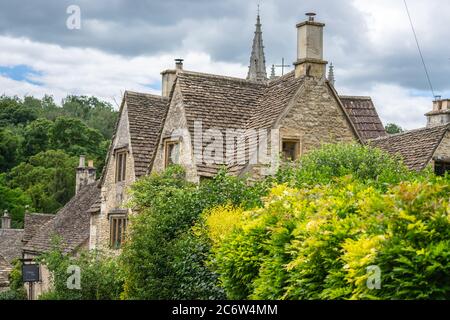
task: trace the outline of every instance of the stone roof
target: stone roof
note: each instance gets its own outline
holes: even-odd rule
[[[27,242],[31,240],[36,234],[37,231],[46,223],[55,217],[55,215],[53,214],[27,213],[24,218],[24,229],[23,242]]]
[[[201,121],[203,132],[208,129],[212,128],[221,130],[230,129],[245,129],[250,121],[254,112],[258,107],[258,99],[262,94],[265,84],[249,81],[244,79],[220,76],[193,72],[183,71],[178,74],[177,82],[180,87],[182,97],[184,105],[188,129],[191,135],[194,139],[193,144],[199,145],[200,141],[195,141],[194,130],[194,121]],[[197,163],[197,170],[200,176],[213,176],[225,164],[213,164]],[[204,147],[208,141],[202,141]],[[226,152],[226,148],[224,148],[224,157]]]
[[[203,132],[210,128],[222,130],[229,129],[248,129],[271,128],[279,118],[304,82],[304,78],[296,78],[293,71],[272,81],[264,82],[249,81],[244,79],[187,71],[183,70],[177,73],[176,83],[180,88],[186,115],[188,130],[194,139],[194,122],[201,120]],[[123,101],[127,103],[132,148],[135,161],[136,178],[146,174],[151,166],[164,123],[169,103],[168,99],[157,96],[127,91]],[[363,140],[386,134],[370,98],[358,97],[344,97],[342,103],[345,113],[358,136]],[[196,168],[200,176],[214,176],[223,164],[218,165],[204,164],[199,163]],[[239,172],[246,165],[235,165],[225,164],[231,172]],[[97,204],[90,210],[94,212],[99,209]],[[194,140],[192,144],[196,145],[200,142]],[[203,146],[210,141],[202,141]]]
[[[43,225],[39,230],[35,232],[35,236],[24,246],[24,251],[32,253],[41,253],[52,249],[54,237],[60,237],[64,253],[72,252],[89,239],[90,216],[88,210],[98,198],[101,190],[97,187],[97,183],[93,183],[82,188],[63,208],[59,210],[55,217]]]
[[[24,230],[22,229],[0,229],[0,254],[9,264],[15,259],[22,257],[22,249],[23,245],[22,241]]]
[[[271,128],[284,112],[304,82],[304,78],[296,78],[294,71],[272,81],[265,83],[250,81],[242,79],[187,71],[181,71],[177,77],[177,82],[180,87],[190,133],[194,138],[194,121],[202,120],[202,128],[204,132],[207,128],[226,129],[248,129]],[[204,176],[213,176],[222,165],[197,164],[198,174]],[[243,169],[245,165],[226,164],[230,172],[238,172]],[[352,125],[354,120],[361,120],[363,113],[359,113],[359,117],[351,117],[347,114],[347,110],[343,110]],[[360,134],[355,125],[356,134]],[[193,141],[194,145],[200,141]],[[380,124],[379,117],[375,114]]]
[[[449,127],[449,125],[444,125],[442,126],[430,127],[413,130],[376,139],[369,141],[369,144],[388,152],[394,154],[401,156],[406,166],[412,170],[422,171],[431,160],[436,149],[438,147]]]
[[[153,161],[163,126],[168,107],[168,99],[160,96],[126,91],[124,98],[127,105],[131,145],[134,160],[135,174],[137,178],[148,173],[148,169]]]
[[[374,139],[380,137],[385,136],[386,134],[384,127],[379,117],[371,98],[370,97],[348,96],[340,96],[340,99],[356,129],[357,129],[362,139],[366,141],[370,139]]]

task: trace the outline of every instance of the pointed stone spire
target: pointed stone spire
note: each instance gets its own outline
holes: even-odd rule
[[[335,85],[334,68],[333,64],[331,63],[329,67],[328,80],[330,84],[334,86]]]
[[[256,28],[254,37],[253,42],[252,51],[250,59],[250,64],[248,73],[247,80],[258,81],[262,82],[267,81],[267,77],[265,61],[263,41],[262,38],[262,32],[259,11],[259,5],[258,10]]]

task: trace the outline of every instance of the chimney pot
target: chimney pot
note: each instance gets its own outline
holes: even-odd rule
[[[78,193],[81,188],[94,182],[95,182],[96,176],[96,171],[93,165],[93,160],[89,160],[88,163],[88,167],[86,167],[85,162],[85,156],[81,154],[79,165],[76,171],[76,193]]]
[[[179,59],[175,59],[176,64],[175,62],[176,71],[177,70],[183,70],[183,63],[184,59],[178,58]]]
[[[8,212],[8,210],[4,210],[4,213],[1,220],[2,220],[2,229],[10,229],[11,227],[11,218]]]
[[[306,17],[307,15],[309,19],[307,19],[311,22],[314,22],[314,18],[316,15],[316,13],[311,12],[307,12],[309,13],[306,13]]]
[[[85,155],[80,155],[79,162],[79,166],[80,168],[84,168],[85,166]]]

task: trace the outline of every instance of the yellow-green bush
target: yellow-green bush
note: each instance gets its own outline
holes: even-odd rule
[[[250,298],[257,299],[450,299],[450,207],[449,202],[450,186],[448,178],[432,178],[428,181],[401,182],[398,186],[391,186],[386,192],[346,177],[329,184],[300,189],[292,188],[283,185],[275,186],[265,201],[265,207],[241,213],[243,221],[224,237],[220,244],[214,246],[211,260],[228,297],[234,299]],[[370,287],[366,284],[371,274],[367,268],[375,265],[381,272],[381,289]],[[214,230],[220,230],[219,220],[215,219]],[[218,208],[224,213],[230,209]]]

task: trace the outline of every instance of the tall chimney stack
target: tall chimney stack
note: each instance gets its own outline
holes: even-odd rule
[[[93,161],[91,160],[88,161],[88,166],[84,165],[86,164],[85,157],[84,155],[80,155],[79,164],[79,165],[76,170],[76,193],[78,193],[80,189],[87,185],[88,185],[95,182],[96,178],[96,169],[93,164]]]
[[[450,99],[444,99],[440,96],[436,96],[433,102],[433,110],[425,114],[427,118],[427,127],[430,127],[438,125],[442,125],[450,123]]]
[[[162,72],[161,71],[162,79],[162,95],[163,97],[167,97],[169,96],[174,82],[176,77],[177,73],[183,70],[183,61],[185,60],[177,58],[179,59],[175,59],[175,69],[173,70],[166,70]]]
[[[11,218],[8,212],[8,210],[4,210],[4,213],[1,220],[2,220],[2,224],[1,228],[4,229],[10,229],[11,227]]]
[[[323,29],[326,24],[320,23],[315,21],[316,13],[307,13],[308,20],[300,23],[296,25],[297,29],[297,60],[294,64],[295,68],[295,77],[310,76],[318,78],[322,78],[326,76],[326,69],[327,61],[323,61]]]

